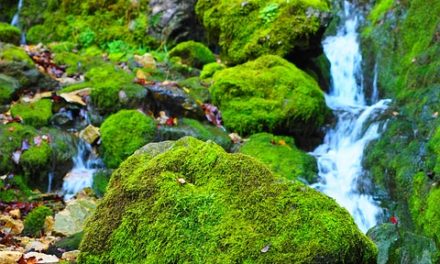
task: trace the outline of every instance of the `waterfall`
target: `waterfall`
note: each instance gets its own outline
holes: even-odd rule
[[[13,17],[12,22],[11,20],[11,25],[14,26],[18,27],[19,23],[19,14],[22,8],[23,4],[23,0],[19,0],[18,4],[17,11]]]
[[[314,187],[333,198],[350,212],[359,228],[364,232],[375,225],[381,210],[370,194],[370,182],[362,177],[365,173],[362,165],[363,153],[367,144],[380,136],[380,132],[384,129],[384,124],[374,120],[387,109],[390,100],[373,101],[373,105],[367,105],[364,94],[362,83],[362,71],[361,66],[362,58],[359,45],[359,37],[357,31],[360,17],[353,5],[345,0],[341,16],[341,22],[336,35],[327,37],[323,42],[324,51],[331,64],[332,86],[329,93],[325,95],[327,105],[333,110],[337,120],[335,127],[328,129],[324,139],[324,143],[316,148],[312,154],[317,158],[319,174],[319,182]]]
[[[19,27],[19,19],[20,21],[19,15],[21,10],[23,6],[23,0],[19,0],[18,4],[17,11],[14,15],[12,20],[11,23],[12,26]],[[26,44],[26,37],[24,32],[22,32],[21,35],[20,44]]]
[[[93,176],[95,172],[99,169],[104,167],[102,160],[97,157],[93,151],[92,146],[86,142],[84,140],[80,139],[77,145],[77,155],[73,159],[74,166],[72,170],[65,176],[62,188],[62,191],[66,200],[70,199],[77,193],[83,189],[88,187],[92,187],[93,181]]]

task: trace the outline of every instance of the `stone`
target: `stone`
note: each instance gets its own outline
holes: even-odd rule
[[[12,218],[16,219],[20,219],[21,217],[21,213],[20,209],[15,209],[10,211],[9,210],[9,214]]]
[[[79,250],[75,250],[66,252],[63,253],[61,258],[64,260],[71,262],[76,262],[76,260],[80,252]]]
[[[47,250],[49,248],[49,244],[48,243],[44,243],[40,241],[36,240],[34,240],[26,245],[25,250],[26,252],[33,251],[41,252]]]
[[[191,39],[195,40],[202,39],[203,35],[203,30],[195,14],[195,8],[196,0],[152,0],[148,2],[151,12],[150,17],[154,20],[158,19],[157,23],[152,23],[149,27],[149,33],[162,42],[179,42]]]
[[[100,136],[100,129],[92,125],[88,125],[86,128],[81,131],[79,135],[80,137],[81,138],[90,144],[93,144]]]
[[[47,217],[46,218],[44,224],[44,233],[46,234],[50,234],[54,229],[54,222],[55,224],[53,216],[49,216]]]
[[[4,231],[9,231],[11,234],[16,235],[20,235],[24,228],[23,222],[19,220],[14,220],[11,216],[1,215],[0,216],[0,223],[2,223],[0,229]]]
[[[144,68],[155,70],[156,68],[156,62],[153,56],[149,53],[145,53],[145,54],[141,56],[139,55],[134,55],[134,60]]]
[[[37,261],[38,264],[50,264],[59,263],[59,258],[53,255],[49,255],[41,253],[35,252],[29,252],[24,255],[24,258],[27,259],[34,257]]]
[[[16,264],[23,254],[23,253],[15,251],[0,251],[0,263],[5,264]]]
[[[91,214],[95,210],[96,206],[96,200],[92,198],[81,199],[71,200],[67,202],[66,208],[55,215],[54,232],[67,236],[75,234],[82,231],[85,221]]]
[[[158,113],[161,111],[166,110],[167,115],[170,117],[178,117],[182,116],[199,119],[204,119],[204,114],[201,108],[193,98],[182,89],[174,83],[165,83],[165,82],[148,86],[148,90],[150,91],[147,104],[154,112]]]

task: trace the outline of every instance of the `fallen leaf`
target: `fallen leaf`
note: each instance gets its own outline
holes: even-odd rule
[[[12,160],[17,164],[19,164],[20,159],[22,152],[21,150],[18,150],[12,153]]]
[[[79,104],[85,106],[86,106],[86,104],[80,96],[73,92],[71,93],[63,93],[59,95],[62,98],[67,102],[70,103],[74,103]]]
[[[268,252],[270,248],[270,245],[266,245],[262,250],[261,248],[261,252],[264,253]]]
[[[279,140],[278,143],[278,145],[285,146],[287,145],[285,141],[286,140]]]
[[[398,220],[397,217],[393,216],[390,217],[390,222],[393,224],[397,225],[398,224]]]
[[[185,179],[181,178],[180,179],[179,177],[177,181],[181,184],[184,185],[182,184],[186,184],[186,183]]]

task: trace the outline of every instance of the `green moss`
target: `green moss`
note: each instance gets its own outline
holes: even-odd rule
[[[34,0],[26,4],[23,9],[22,20],[27,21],[26,26],[29,41],[34,44],[39,42],[48,43],[55,41],[70,41],[83,48],[96,44],[102,48],[106,48],[108,43],[116,41],[122,41],[128,44],[132,49],[141,46],[156,45],[155,41],[145,33],[148,29],[148,19],[146,15],[148,8],[148,0],[142,0],[135,2],[126,0],[104,1],[98,2],[90,0],[79,3],[68,0],[56,1],[56,4],[51,4],[41,3],[38,8],[34,5],[40,2]]]
[[[222,70],[226,68],[226,66],[222,64],[216,62],[212,62],[214,63],[211,63],[204,65],[202,70],[200,74],[200,78],[203,79],[211,78],[216,72]]]
[[[40,172],[40,170],[47,167],[50,162],[52,155],[52,150],[49,144],[44,142],[39,146],[35,145],[31,147],[21,155],[20,162],[21,165],[27,174],[36,173]]]
[[[32,192],[26,184],[23,177],[18,175],[11,176],[13,177],[8,177],[4,180],[0,180],[0,201],[8,203],[9,202],[26,201],[28,197],[32,195]]]
[[[231,130],[246,134],[264,131],[286,130],[290,129],[299,133],[316,129],[323,124],[329,111],[325,104],[323,93],[314,79],[287,61],[277,56],[267,55],[253,61],[231,68],[226,69],[216,73],[213,78],[213,84],[210,89],[213,101],[221,109],[225,126]]]
[[[249,156],[238,154],[229,154],[213,143],[205,143],[192,138],[185,138],[176,142],[163,153],[141,153],[128,158],[113,175],[106,195],[85,227],[85,235],[80,247],[79,263],[302,263],[374,263],[377,252],[373,243],[359,231],[347,211],[338,206],[333,200],[302,184],[276,177],[262,164]],[[178,179],[186,180],[185,184],[179,183]]]
[[[298,0],[292,1],[276,0],[266,1],[262,0],[248,1],[244,2],[240,0],[224,0],[213,2],[209,0],[198,0],[196,7],[196,11],[208,33],[211,42],[218,42],[222,50],[222,55],[228,64],[235,64],[242,63],[250,59],[254,59],[266,54],[272,54],[283,56],[289,53],[295,48],[307,48],[310,44],[310,40],[318,31],[321,25],[318,13],[329,10],[329,0]],[[308,14],[310,10],[319,12],[312,15]]]
[[[91,99],[94,106],[102,113],[110,113],[115,112],[124,107],[135,107],[146,95],[146,91],[144,87],[133,83],[134,75],[117,68],[110,64],[108,64],[93,68],[86,73],[86,78],[90,83],[92,88],[91,95]],[[120,96],[122,92],[124,96]]]
[[[371,11],[370,10],[369,19],[374,23],[376,23],[390,10],[394,3],[394,0],[381,0],[377,2],[376,3]]]
[[[38,134],[35,128],[28,126],[14,123],[12,124],[4,125],[0,124],[0,174],[5,175],[13,170],[13,162],[11,158],[14,151],[21,148],[22,142],[23,140],[27,140],[32,143],[32,138]]]
[[[20,31],[18,28],[5,23],[0,22],[0,42],[3,42],[10,43],[18,45],[20,42]]]
[[[24,103],[14,104],[11,109],[11,113],[13,117],[19,117],[23,119],[24,124],[30,125],[36,127],[41,127],[47,124],[49,120],[52,115],[52,104],[51,100],[47,99],[43,99],[32,103]]]
[[[19,47],[7,44],[5,45],[0,45],[0,60],[4,60],[12,62],[23,62],[29,65],[34,65],[33,61],[23,49]]]
[[[34,209],[25,217],[24,222],[24,228],[23,233],[27,235],[34,236],[36,237],[41,235],[43,231],[45,219],[48,216],[54,215],[51,209],[45,206],[39,206]]]
[[[197,77],[192,77],[178,82],[179,86],[183,88],[195,102],[200,103],[206,102],[210,100],[210,95],[208,87],[209,87],[209,83],[206,82]]]
[[[180,43],[170,51],[169,56],[172,57],[176,56],[181,58],[183,63],[189,66],[201,69],[204,65],[210,63],[215,62],[216,59],[213,53],[205,46],[201,43],[196,42],[192,41],[189,41]]]
[[[232,144],[231,140],[228,135],[225,131],[217,127],[211,125],[205,124],[193,119],[184,118],[179,120],[177,126],[163,126],[159,127],[159,131],[160,140],[176,140],[186,136],[190,136],[198,139],[204,141],[210,140],[216,143],[221,146],[226,150],[230,149]]]
[[[296,147],[293,138],[281,136],[276,136],[266,133],[260,133],[251,136],[241,147],[239,151],[241,153],[249,155],[257,159],[269,167],[273,173],[291,180],[300,178],[311,183],[316,180],[317,172],[316,160],[311,156],[300,150]]]
[[[99,171],[95,173],[93,177],[93,184],[92,188],[95,193],[100,197],[101,197],[105,194],[110,177],[110,176],[109,172],[105,171]]]
[[[10,103],[13,94],[20,86],[19,82],[15,79],[6,75],[2,74],[0,74],[0,105]]]
[[[55,248],[59,248],[63,249],[67,251],[71,251],[76,250],[80,247],[79,246],[84,234],[83,232],[79,232],[79,233],[74,234],[65,238],[63,238],[58,241],[54,243]]]
[[[155,124],[152,118],[145,115],[135,110],[122,110],[117,113],[110,116],[105,120],[101,127],[101,136],[104,161],[108,167],[115,168],[126,158],[139,148],[151,141],[155,134]]]

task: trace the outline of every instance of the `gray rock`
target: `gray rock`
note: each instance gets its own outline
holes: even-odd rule
[[[149,4],[151,12],[150,17],[151,24],[149,33],[162,42],[180,42],[191,39],[196,40],[202,39],[203,29],[196,18],[195,11],[195,5],[198,0],[151,0]]]
[[[72,235],[82,231],[86,219],[93,213],[96,208],[96,200],[91,198],[85,198],[81,199],[73,200],[67,202],[66,208],[55,215],[55,221],[54,232],[62,234],[66,236]]]

